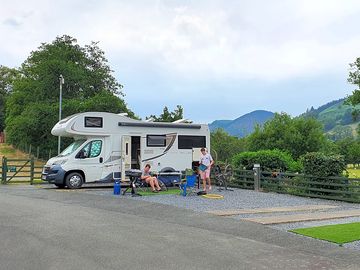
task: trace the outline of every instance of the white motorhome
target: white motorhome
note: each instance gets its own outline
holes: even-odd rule
[[[51,132],[54,136],[69,137],[74,139],[73,143],[66,148],[61,154],[48,160],[43,170],[42,179],[54,184],[59,187],[79,188],[83,183],[112,180],[116,178],[124,179],[126,170],[133,169],[142,169],[147,163],[151,165],[152,171],[182,171],[188,168],[193,168],[194,164],[199,161],[200,153],[199,148],[205,147],[210,148],[210,134],[208,125],[176,122],[177,123],[149,122],[132,119],[122,114],[117,114],[102,112],[88,112],[72,115],[58,122],[53,128]]]

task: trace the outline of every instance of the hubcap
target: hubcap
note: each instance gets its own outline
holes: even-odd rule
[[[69,180],[69,182],[72,187],[76,187],[80,185],[81,181],[81,180],[80,176],[76,175],[72,176]]]

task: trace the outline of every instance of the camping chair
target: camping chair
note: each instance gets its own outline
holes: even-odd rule
[[[195,174],[191,175],[187,175],[186,177],[186,180],[184,181],[179,185],[181,192],[182,195],[186,196],[189,194],[195,193],[196,191],[196,185],[197,175]]]

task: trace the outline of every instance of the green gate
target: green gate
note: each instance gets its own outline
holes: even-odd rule
[[[9,159],[3,156],[2,160],[1,173],[1,183],[6,184],[10,182],[23,183],[27,183],[34,184],[34,181],[41,182],[41,175],[43,166],[36,166],[34,158],[24,159]]]

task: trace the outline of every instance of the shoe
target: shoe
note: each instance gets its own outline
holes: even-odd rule
[[[158,193],[160,191],[156,190],[152,190],[153,193]]]

